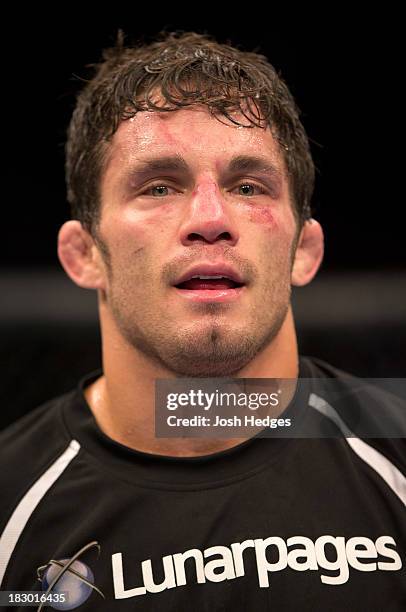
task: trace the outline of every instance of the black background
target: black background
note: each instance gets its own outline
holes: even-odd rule
[[[113,45],[119,27],[127,34],[127,42],[150,39],[162,29],[206,32],[244,50],[264,53],[288,84],[302,112],[302,120],[310,138],[317,171],[314,214],[325,230],[325,259],[317,279],[298,292],[294,309],[301,354],[318,356],[345,370],[364,377],[405,376],[406,312],[404,213],[404,47],[403,18],[388,6],[355,14],[355,8],[329,3],[327,8],[299,13],[292,4],[282,11],[276,4],[242,6],[204,2],[185,7],[134,4],[120,14],[111,6],[66,3],[48,9],[15,7],[13,16],[3,14],[1,36],[1,166],[0,315],[0,401],[3,408],[1,426],[75,385],[79,377],[101,365],[100,344],[94,293],[74,288],[64,277],[56,256],[57,229],[69,216],[64,180],[64,136],[82,79],[92,75],[86,65],[100,61],[102,49]],[[45,269],[57,274],[43,277]]]
[[[80,83],[76,76],[85,77],[90,74],[85,65],[99,60],[102,48],[112,45],[118,28],[122,28],[130,40],[147,39],[160,30],[192,30],[211,33],[221,42],[229,41],[245,50],[257,50],[265,54],[287,82],[302,111],[302,119],[312,142],[312,149],[318,171],[314,203],[317,217],[323,224],[326,235],[326,254],[323,270],[382,269],[404,267],[405,258],[402,219],[404,209],[402,132],[403,124],[403,47],[401,33],[397,32],[398,17],[387,12],[355,16],[352,11],[331,6],[328,13],[299,15],[292,9],[278,14],[271,5],[266,9],[259,6],[240,8],[224,5],[222,14],[206,3],[189,8],[194,18],[173,6],[163,11],[161,7],[135,5],[124,14],[114,15],[95,7],[93,15],[83,13],[83,7],[63,5],[51,13],[31,12],[3,29],[2,104],[2,203],[3,227],[0,256],[1,266],[19,268],[58,265],[55,250],[58,227],[70,216],[65,197],[63,148],[66,129]]]

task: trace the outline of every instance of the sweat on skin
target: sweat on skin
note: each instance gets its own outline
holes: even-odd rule
[[[70,276],[81,286],[98,290],[103,346],[103,375],[86,392],[87,400],[100,426],[106,434],[122,444],[148,452],[180,455],[202,454],[201,440],[197,451],[194,440],[168,442],[154,438],[154,379],[159,378],[202,376],[226,376],[274,378],[296,378],[298,371],[298,355],[290,298],[291,284],[304,285],[314,277],[322,257],[322,233],[318,222],[306,223],[299,235],[282,154],[269,129],[243,128],[222,123],[203,109],[192,108],[166,113],[140,112],[130,121],[122,122],[114,136],[101,183],[101,213],[98,234],[110,255],[109,260],[77,221],[66,222],[60,233],[60,258]],[[245,281],[238,299],[206,303],[187,298],[175,286],[177,279],[195,264],[215,264],[220,262],[232,266]],[[228,448],[241,440],[207,441],[206,453]]]

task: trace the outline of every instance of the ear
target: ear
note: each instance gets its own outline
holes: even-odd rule
[[[314,219],[308,219],[304,224],[300,234],[295,254],[291,277],[291,284],[297,286],[302,286],[308,284],[313,278],[317,272],[322,261],[324,250],[324,245],[323,231],[320,224]]]
[[[104,266],[98,249],[91,235],[84,229],[79,221],[75,220],[70,220],[62,225],[58,235],[58,257],[67,275],[80,287],[91,289],[105,289],[105,280]]]

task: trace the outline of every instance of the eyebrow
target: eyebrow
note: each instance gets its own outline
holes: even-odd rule
[[[190,169],[184,158],[179,155],[172,156],[158,157],[144,160],[129,170],[128,176],[129,180],[139,180],[161,172],[179,172],[190,173]]]
[[[270,162],[267,158],[259,156],[240,155],[231,159],[227,171],[232,174],[240,172],[259,172],[271,175],[271,177],[281,179],[282,175],[281,170],[274,164]]]
[[[183,157],[179,155],[156,157],[144,160],[130,170],[128,174],[128,180],[131,182],[147,178],[157,173],[183,173],[191,175],[191,171],[189,166]],[[226,174],[233,175],[242,172],[258,172],[267,174],[273,179],[277,179],[281,180],[282,176],[281,170],[266,157],[246,155],[239,155],[231,159],[225,171]]]

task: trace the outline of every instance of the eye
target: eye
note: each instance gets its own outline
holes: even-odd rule
[[[238,187],[240,192],[239,195],[250,196],[256,195],[253,191],[258,190],[260,194],[261,194],[265,193],[264,189],[257,185],[252,183],[241,183]]]
[[[144,193],[148,195],[159,197],[167,196],[170,188],[166,185],[162,184],[156,184],[158,185],[153,185],[148,188]]]
[[[244,182],[237,185],[235,189],[239,189],[239,195],[251,197],[257,195],[265,194],[265,190],[257,184],[253,183]],[[168,185],[161,183],[149,186],[141,195],[145,195],[160,198],[170,195],[170,192],[173,188]]]

